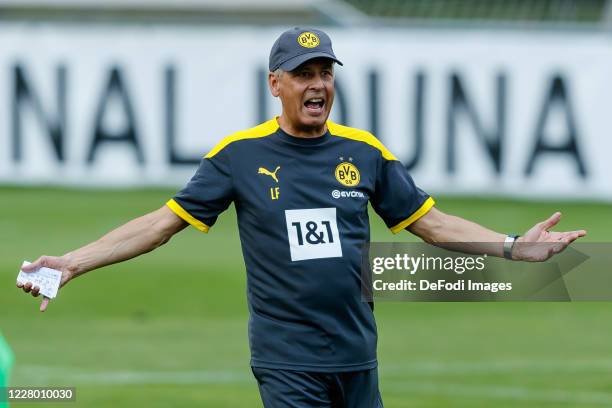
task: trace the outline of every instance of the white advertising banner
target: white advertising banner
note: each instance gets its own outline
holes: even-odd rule
[[[501,194],[528,197],[554,197],[612,199],[612,74],[612,37],[606,34],[392,29],[329,29],[337,56],[345,63],[336,70],[337,91],[332,120],[372,131],[409,169],[418,185],[430,192]],[[180,187],[189,179],[201,157],[224,136],[259,123],[280,113],[280,103],[269,95],[266,82],[268,53],[275,38],[287,27],[261,28],[233,27],[149,27],[9,24],[0,24],[0,183],[112,186],[157,185]]]

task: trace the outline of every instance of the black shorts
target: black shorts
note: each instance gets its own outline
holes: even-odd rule
[[[367,370],[335,373],[308,372],[252,367],[253,374],[257,380],[261,397],[265,408],[384,408],[378,386],[378,374],[376,368]]]

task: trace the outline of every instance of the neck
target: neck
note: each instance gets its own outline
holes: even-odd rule
[[[327,128],[326,121],[322,126],[304,127],[296,126],[289,121],[285,116],[286,115],[282,115],[276,119],[279,125],[282,130],[290,135],[297,137],[306,138],[310,138],[319,137],[323,135],[327,132]]]

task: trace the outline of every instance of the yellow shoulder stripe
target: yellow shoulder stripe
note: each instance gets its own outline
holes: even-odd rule
[[[430,196],[421,206],[418,210],[417,210],[409,217],[403,221],[392,227],[390,229],[393,234],[397,234],[408,226],[416,221],[424,215],[434,206],[435,202]]]
[[[265,137],[275,132],[279,126],[276,117],[270,120],[252,128],[236,132],[224,138],[204,157],[209,158],[213,157],[228,145],[236,141],[246,139]]]
[[[173,199],[170,199],[166,204],[175,214],[199,230],[207,234],[210,228],[210,227],[202,222],[196,219],[191,215],[184,209]]]
[[[331,135],[336,136],[343,137],[365,143],[379,150],[384,158],[388,160],[397,160],[397,158],[374,136],[370,133],[366,131],[358,129],[337,124],[328,120],[327,125]]]

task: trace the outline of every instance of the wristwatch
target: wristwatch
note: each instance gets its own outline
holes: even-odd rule
[[[516,241],[519,237],[521,235],[518,235],[510,234],[506,236],[503,246],[503,252],[504,258],[511,260],[512,260],[512,250],[514,245]]]

